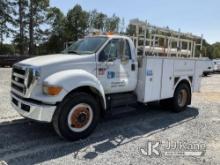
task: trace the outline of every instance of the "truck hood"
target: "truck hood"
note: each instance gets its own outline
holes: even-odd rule
[[[36,57],[27,59],[18,63],[19,64],[24,65],[28,65],[38,67],[42,67],[46,66],[46,67],[50,65],[64,65],[72,63],[90,62],[95,61],[95,59],[94,55],[81,55],[63,54],[55,54],[53,55],[40,56]]]

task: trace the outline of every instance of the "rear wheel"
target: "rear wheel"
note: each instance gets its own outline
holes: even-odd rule
[[[169,98],[171,99],[160,100],[160,103],[159,101],[161,108],[166,109],[172,109],[173,107],[173,98]]]
[[[173,101],[173,108],[174,112],[179,112],[184,111],[187,107],[187,105],[189,105],[191,101],[191,94],[190,89],[187,84],[183,83],[179,85],[178,86],[175,91]]]
[[[55,130],[61,137],[66,139],[72,141],[85,138],[91,134],[96,127],[99,119],[100,113],[99,107],[96,100],[90,95],[86,93],[80,92],[79,93],[75,93],[68,96],[58,107],[55,113],[53,121],[53,125]]]

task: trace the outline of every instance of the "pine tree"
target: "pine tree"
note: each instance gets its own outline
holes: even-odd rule
[[[16,35],[14,37],[14,42],[17,46],[18,50],[19,48],[19,53],[20,55],[24,55],[26,53],[27,47],[28,38],[27,35],[27,24],[28,18],[27,14],[28,10],[28,0],[16,0],[15,3],[16,12],[15,15],[15,23],[16,21],[15,27],[18,28],[18,31],[16,31]]]
[[[65,30],[69,41],[76,40],[74,41],[78,40],[79,37],[83,37],[85,34],[86,30],[88,27],[89,14],[85,11],[81,9],[83,8],[79,5],[76,5],[73,9],[69,10],[68,14],[67,12],[66,22],[66,26]]]
[[[119,31],[119,27],[120,19],[121,18],[117,17],[114,13],[113,16],[106,19],[105,25],[105,29],[108,33],[109,31],[112,32],[118,32]]]
[[[93,11],[89,13],[89,23],[90,21],[89,25],[90,27],[101,30],[103,31],[104,29],[105,21],[107,17],[107,15],[102,13],[103,12],[98,12],[95,10],[93,10]]]
[[[63,13],[58,8],[54,7],[52,8],[50,8],[47,16],[48,22],[48,23],[51,27],[50,34],[47,44],[47,49],[49,52],[50,53],[57,53],[64,49],[63,48],[64,42],[66,41],[65,30],[65,17]]]
[[[44,23],[46,22],[48,8],[49,6],[49,0],[29,0],[29,15],[28,13],[29,20],[28,25],[29,23],[29,54],[32,55],[34,54],[34,50],[35,46],[34,45],[36,41],[40,41],[41,40],[43,35],[44,35],[44,31],[42,30],[40,26]]]
[[[9,26],[11,25],[15,24],[14,23],[13,17],[12,17],[15,12],[14,7],[13,9],[14,2],[9,0],[1,0],[0,3],[0,43],[1,47],[2,47],[4,39],[4,37],[9,37],[10,33],[14,32],[12,28]]]

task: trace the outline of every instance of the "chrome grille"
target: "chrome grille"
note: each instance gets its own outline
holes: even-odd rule
[[[26,72],[24,68],[21,68],[14,66],[12,70],[12,77],[11,86],[13,91],[17,93],[18,92],[20,94],[24,95],[26,91],[25,84],[25,78]]]

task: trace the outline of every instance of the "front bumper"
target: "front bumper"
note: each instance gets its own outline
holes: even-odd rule
[[[23,100],[20,98],[11,93],[11,103],[12,105],[19,114],[24,117],[27,118],[41,122],[46,122],[48,123],[52,122],[53,115],[56,109],[56,106],[40,104],[38,104],[31,102]]]

